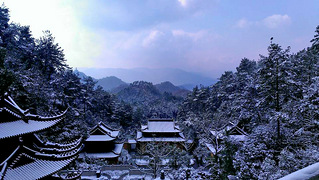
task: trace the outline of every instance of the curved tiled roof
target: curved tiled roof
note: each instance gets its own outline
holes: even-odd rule
[[[10,122],[1,123],[0,126],[0,139],[8,138],[25,134],[37,132],[48,128],[56,124],[62,120],[64,118],[60,118],[52,121],[43,121],[29,120],[28,123],[24,122],[23,120],[19,120]]]
[[[13,152],[5,161],[0,164],[3,174],[1,174],[0,179],[6,180],[7,179],[39,179],[51,175],[60,170],[71,162],[76,159],[81,149],[82,145],[81,142],[74,147],[67,149],[51,148],[45,147],[46,151],[41,151],[45,148],[34,146],[28,147],[24,145],[21,145],[17,148]]]
[[[103,123],[101,122],[99,122],[99,124],[93,127],[90,131],[90,136],[85,140],[88,141],[110,141],[114,140],[118,137],[119,133],[119,130],[116,130],[109,127]],[[103,134],[93,134],[98,131]]]
[[[22,180],[39,179],[45,177],[54,173],[60,170],[67,165],[77,158],[77,156],[72,156],[72,157],[61,160],[55,161],[57,160],[48,160],[33,158],[32,157],[25,154],[22,155],[33,160],[33,162],[20,166],[13,168],[9,168],[7,169],[5,174],[4,175],[3,180],[8,180],[17,179]]]
[[[3,152],[9,153],[12,152],[8,157],[2,157],[6,159],[0,164],[0,180],[6,180],[17,179],[21,180],[28,179],[39,179],[53,174],[60,170],[76,159],[82,147],[82,137],[76,140],[65,144],[46,142],[42,141],[38,136],[34,134],[33,138],[29,134],[41,131],[50,127],[58,123],[64,119],[67,110],[59,115],[47,117],[31,114],[26,110],[21,109],[9,96],[5,95],[0,102],[0,122],[0,142],[2,147],[8,145],[4,143],[11,142],[11,138],[13,139],[12,145],[16,145],[17,148],[9,150],[4,147]],[[18,141],[13,137],[21,136]]]
[[[81,145],[82,139],[82,137],[79,138],[71,142],[63,144],[57,143],[47,142],[43,142],[35,133],[34,135],[33,148],[40,152],[53,153],[61,153],[71,151],[79,148],[82,144]]]
[[[122,151],[123,147],[124,144],[122,143],[120,144],[115,144],[114,149],[112,151],[108,152],[92,153],[83,153],[82,156],[85,156],[95,158],[104,158],[108,159],[111,158],[115,158],[119,157]]]
[[[117,139],[108,135],[90,135],[86,140],[87,142],[92,141],[102,141],[100,142],[105,141],[110,141],[115,139]]]
[[[111,128],[102,122],[100,122],[90,130],[90,134],[94,133],[95,131],[99,130],[105,134],[110,136],[111,137],[116,138],[119,134],[119,130]]]
[[[30,115],[29,110],[22,110],[13,100],[10,96],[4,96],[0,104],[0,116],[5,117],[5,118],[0,120],[0,139],[8,138],[36,132],[41,131],[50,127],[56,124],[64,119],[67,110],[60,114],[55,116],[47,117],[31,114]]]

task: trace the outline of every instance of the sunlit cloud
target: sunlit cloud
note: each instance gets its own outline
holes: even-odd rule
[[[178,0],[178,1],[181,5],[185,7],[187,5],[187,1],[185,0]]]
[[[61,0],[50,1],[36,0],[23,1],[15,0],[7,0],[9,1],[4,1],[5,5],[9,8],[11,21],[25,25],[29,25],[33,35],[36,39],[43,35],[43,31],[50,30],[54,37],[56,42],[64,49],[67,61],[70,66],[93,66],[94,62],[89,60],[101,55],[102,49],[99,36],[85,27],[80,23],[72,6],[65,1]],[[93,48],[87,48],[89,47],[95,47]]]
[[[154,31],[151,31],[147,37],[143,40],[143,45],[144,47],[148,47],[149,46],[153,44],[151,43],[153,43],[161,37],[159,36],[163,36],[164,34],[163,32],[156,30],[152,30]]]
[[[291,18],[287,15],[286,14],[284,15],[277,14],[267,17],[262,21],[265,26],[269,28],[277,28],[281,26],[288,25],[291,23]]]
[[[240,28],[247,28],[253,26],[264,26],[268,28],[273,29],[285,26],[291,24],[291,18],[287,15],[274,14],[274,15],[269,16],[259,21],[250,21],[245,18],[243,18],[237,21],[235,27]]]
[[[253,22],[246,20],[248,19],[243,18],[239,20],[238,20],[235,26],[239,28],[247,28],[253,24]]]

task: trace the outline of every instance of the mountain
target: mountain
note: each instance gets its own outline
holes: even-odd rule
[[[108,76],[110,77],[106,77],[99,79],[94,79],[97,81],[97,85],[99,85],[105,90],[110,92],[114,94],[116,94],[128,87],[130,85],[123,81],[119,78],[114,76]],[[172,83],[168,81],[167,81],[154,85],[151,83],[162,95],[165,92],[170,93],[175,96],[186,97],[186,96],[190,91],[188,90],[192,90],[195,86],[189,85],[191,87],[189,88],[182,86],[176,86]],[[76,69],[74,72],[76,74],[82,79],[89,77],[86,74]],[[137,82],[139,81],[135,81],[133,82]]]
[[[111,68],[77,68],[81,71],[88,75],[98,79],[105,77],[111,76],[115,76],[121,79],[125,82],[144,81],[151,82],[157,84],[165,81],[169,81],[174,84],[180,86],[178,85],[188,84],[199,85],[201,84],[206,86],[214,84],[216,80],[212,78],[206,77],[198,73],[188,72],[180,69],[166,68],[151,69],[149,68],[135,68],[131,69]]]
[[[193,89],[196,85],[192,84],[184,84],[177,86],[180,87],[182,89],[184,89],[192,91]]]
[[[155,86],[162,94],[166,92],[169,93],[170,93],[175,96],[177,96],[186,97],[187,95],[190,91],[181,88],[173,85],[171,82],[167,81],[165,82],[163,82],[159,84],[156,84]]]
[[[161,97],[161,93],[159,91],[153,84],[149,82],[140,81],[136,81],[132,83],[127,87],[117,93],[117,96],[122,100],[126,102],[133,103],[139,102],[139,101],[143,102],[148,101],[152,101],[153,99],[157,99]]]
[[[77,69],[76,69],[73,71],[74,73],[75,74],[80,78],[83,80],[84,78],[89,77],[84,73],[82,72]]]
[[[129,84],[123,84],[110,90],[109,92],[113,94],[116,94],[128,87],[129,87]]]
[[[155,87],[162,93],[166,92],[171,93],[175,92],[179,90],[180,90],[180,88],[176,86],[174,86],[171,82],[167,81],[163,82],[159,84],[156,84]]]
[[[120,79],[114,76],[109,76],[111,77],[105,77],[101,79],[98,79],[97,81],[97,85],[100,85],[104,90],[109,91],[122,85],[126,85],[126,83]]]
[[[135,81],[127,86],[116,93],[116,96],[121,100],[125,102],[130,104],[135,110],[140,112],[148,117],[148,118],[153,116],[162,117],[175,117],[178,110],[178,106],[183,102],[183,97],[179,96],[175,96],[168,92],[164,91],[162,92],[155,86],[152,83],[143,81]],[[170,86],[169,84],[170,88],[162,88],[168,91],[174,90],[176,86]],[[167,85],[169,83],[163,83]]]

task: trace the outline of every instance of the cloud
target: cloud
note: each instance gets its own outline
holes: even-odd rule
[[[72,0],[78,16],[81,17],[82,23],[91,28],[101,28],[116,31],[128,31],[145,29],[154,27],[156,25],[174,22],[190,17],[217,5],[217,0],[160,0],[155,1],[151,0],[138,0],[122,1],[120,0],[114,1],[87,0],[79,1],[83,3],[77,3],[78,1]]]
[[[178,37],[185,37],[190,38],[194,41],[197,41],[203,38],[207,35],[208,32],[206,30],[202,30],[195,32],[187,32],[183,30],[172,30],[172,32],[173,36]]]
[[[185,69],[189,71],[199,71],[203,69],[201,66],[205,63],[205,71],[210,68],[217,70],[211,73],[217,74],[220,73],[217,69],[219,63],[214,64],[214,66],[211,65],[218,56],[221,49],[223,38],[212,30],[187,31],[183,29],[157,28],[153,29],[135,32],[125,32],[111,33],[106,31],[100,34],[105,34],[101,38],[105,42],[103,46],[104,48],[102,55],[94,60],[100,67],[127,68],[139,67],[158,68],[178,68]]]
[[[274,29],[286,26],[287,25],[291,24],[291,18],[287,15],[274,14],[263,19],[258,21],[250,21],[245,18],[243,18],[237,21],[235,25],[235,27],[243,29],[244,28],[248,28],[253,26],[257,27],[258,26],[262,26],[266,27],[270,29]]]
[[[160,31],[156,30],[152,30],[149,34],[143,41],[143,43],[142,43],[144,47],[147,47],[151,45],[157,41],[159,39],[160,39],[161,36],[164,36],[164,33]]]
[[[241,18],[243,19],[238,20],[235,26],[235,27],[242,28],[246,28],[252,25],[253,23],[244,18]]]
[[[187,5],[187,0],[178,0],[178,2],[182,5],[180,6],[186,7]]]
[[[262,21],[265,26],[272,29],[277,28],[281,26],[288,25],[291,23],[291,18],[287,15],[286,14],[284,15],[277,14],[267,17]]]

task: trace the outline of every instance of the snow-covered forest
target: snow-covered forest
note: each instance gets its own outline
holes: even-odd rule
[[[185,179],[185,168],[189,168],[194,178],[201,172],[210,179],[226,179],[233,176],[242,179],[276,179],[312,164],[318,162],[319,156],[318,136],[319,128],[319,27],[314,28],[314,37],[310,41],[312,45],[295,53],[290,53],[290,47],[282,47],[275,37],[270,39],[267,54],[261,55],[257,61],[243,58],[235,72],[227,71],[221,75],[218,82],[208,87],[200,86],[193,89],[185,98],[167,93],[162,94],[155,89],[151,83],[143,82],[136,82],[131,85],[131,90],[127,90],[118,95],[114,95],[104,91],[90,76],[82,79],[67,65],[63,50],[55,41],[54,36],[49,31],[45,31],[40,39],[33,38],[30,27],[10,22],[9,10],[3,5],[0,9],[0,97],[7,91],[20,104],[36,114],[54,114],[69,108],[66,121],[40,135],[48,140],[63,141],[84,135],[86,137],[89,129],[101,121],[113,127],[120,127],[122,140],[136,137],[136,130],[152,116],[158,116],[174,118],[183,131],[186,139],[194,140],[194,146],[190,152],[184,152],[174,151],[178,164],[174,166],[172,174],[177,179]],[[236,124],[244,130],[248,135],[246,140],[242,142],[235,141],[227,136],[222,136],[222,142],[217,142],[211,135],[210,130],[218,130],[230,122]],[[223,147],[210,158],[206,143]],[[190,168],[188,162],[192,159],[199,159],[198,166]]]

